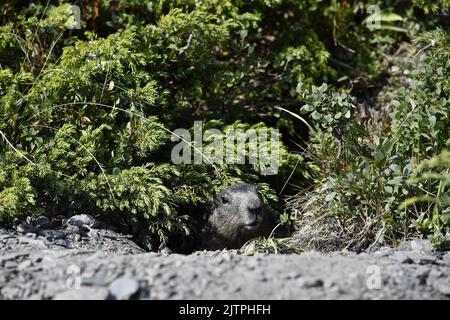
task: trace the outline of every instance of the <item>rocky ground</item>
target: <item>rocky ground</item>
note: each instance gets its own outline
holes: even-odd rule
[[[26,223],[17,222],[14,230],[0,229],[0,299],[253,299],[450,299],[450,253],[435,252],[427,241],[420,240],[404,242],[397,248],[382,248],[375,252],[358,254],[347,252],[324,253],[312,252],[296,255],[282,255],[260,254],[249,256],[240,255],[237,251],[196,252],[189,255],[144,252],[126,236],[100,226],[92,217],[81,215],[62,222],[62,226],[55,228],[49,221],[42,217]]]

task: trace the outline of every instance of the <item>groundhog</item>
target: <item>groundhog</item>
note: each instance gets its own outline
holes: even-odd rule
[[[274,226],[273,218],[268,211],[255,186],[251,184],[243,183],[239,183],[231,186],[217,194],[212,205],[210,214],[203,229],[200,249],[212,250],[231,249],[235,249],[239,248],[249,240],[261,236],[269,236]]]

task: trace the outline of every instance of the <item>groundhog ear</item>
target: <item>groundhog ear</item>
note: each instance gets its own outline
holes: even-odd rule
[[[213,205],[214,207],[218,207],[223,204],[229,203],[229,199],[224,195],[216,195],[215,199],[214,197]]]

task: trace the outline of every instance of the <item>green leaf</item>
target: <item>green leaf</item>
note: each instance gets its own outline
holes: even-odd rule
[[[329,86],[325,83],[324,83],[319,87],[319,91],[323,93],[326,92],[326,91],[328,87]]]
[[[336,195],[336,192],[333,192],[329,194],[325,197],[325,201],[328,202],[334,199]]]
[[[436,116],[430,116],[429,120],[430,124],[430,126],[432,129],[435,125],[437,120],[436,117]]]
[[[363,20],[363,24],[367,24],[369,22],[392,22],[401,21],[405,20],[399,15],[395,13],[391,12],[375,12],[367,17],[367,18]]]
[[[314,107],[308,104],[306,104],[302,106],[300,110],[303,112],[310,112],[314,110]]]
[[[351,112],[349,109],[344,116],[347,120],[348,119],[351,117]]]
[[[401,32],[407,33],[408,31],[407,29],[399,27],[387,25],[381,25],[379,28],[379,29],[384,30],[388,30],[392,31]]]
[[[318,120],[322,118],[322,114],[316,111],[314,111],[311,115],[311,116],[314,120]]]
[[[378,15],[381,22],[389,22],[401,21],[405,20],[399,15],[395,13],[391,12],[382,12],[382,13]]]

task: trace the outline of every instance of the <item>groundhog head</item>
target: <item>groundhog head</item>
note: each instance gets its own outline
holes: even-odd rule
[[[235,248],[240,248],[244,243],[253,238],[263,235],[262,227],[266,218],[263,201],[255,186],[247,183],[235,184],[217,194],[214,200],[208,222],[209,239],[207,239],[210,249]]]

